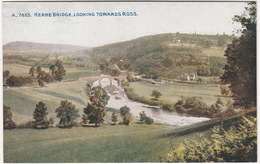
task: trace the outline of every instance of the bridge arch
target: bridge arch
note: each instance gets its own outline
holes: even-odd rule
[[[101,81],[102,79],[106,79],[106,78],[110,80],[110,85],[112,85],[112,80],[118,80],[118,84],[120,87],[122,83],[123,82],[121,81],[126,79],[126,76],[97,76],[95,77],[87,77],[79,78],[79,80],[84,81],[95,81],[99,80],[99,84],[101,87]]]

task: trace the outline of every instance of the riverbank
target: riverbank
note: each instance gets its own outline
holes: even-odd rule
[[[169,103],[164,103],[160,101],[152,100],[145,99],[144,97],[141,97],[136,94],[133,89],[129,87],[129,83],[125,82],[121,84],[123,85],[122,86],[124,89],[125,93],[130,100],[135,101],[149,105],[154,106],[161,106],[159,107],[163,108],[163,106],[171,106],[171,104]],[[169,107],[168,111],[176,111],[172,108],[170,109]]]
[[[140,102],[129,99],[121,85],[119,85],[117,81],[112,79],[111,84],[109,79],[106,78],[101,80],[101,86],[107,91],[110,98],[106,107],[111,108],[118,110],[122,107],[126,106],[130,108],[130,112],[136,120],[140,118],[140,114],[141,112],[145,112],[147,116],[151,117],[154,121],[156,123],[161,123],[168,124],[176,126],[183,126],[190,125],[195,123],[204,121],[209,120],[209,118],[201,117],[192,117],[185,114],[178,114],[177,112],[171,111],[162,110],[162,108],[157,106],[150,106],[144,103],[140,103]],[[100,85],[99,81],[95,81],[93,84],[93,87],[98,86]]]
[[[216,86],[197,84],[176,84],[172,85],[164,84],[153,84],[145,82],[133,82],[129,83],[125,82],[123,85],[125,92],[129,99],[146,104],[159,107],[167,111],[173,111],[184,114],[186,113],[190,116],[201,117],[211,117],[209,118],[219,117],[226,114],[225,109],[229,109],[228,108],[227,104],[232,102],[230,97],[223,97],[220,93],[220,89]],[[152,90],[156,90],[162,94],[161,98],[155,99],[151,96]],[[223,103],[223,111],[211,107],[215,105],[218,101]],[[178,101],[178,108],[175,109],[175,106]]]

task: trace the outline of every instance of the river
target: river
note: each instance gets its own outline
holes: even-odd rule
[[[110,83],[109,79],[102,79],[101,82],[102,88],[105,88],[108,93],[110,97],[110,99],[107,105],[107,107],[113,108],[118,110],[123,106],[128,106],[131,110],[130,112],[132,113],[134,117],[138,119],[139,117],[139,113],[144,110],[146,114],[154,120],[154,122],[160,123],[164,123],[177,126],[182,126],[189,125],[200,122],[204,121],[209,120],[209,118],[201,117],[194,117],[176,113],[176,112],[165,111],[157,107],[153,108],[154,107],[145,104],[129,100],[125,93],[123,87],[119,86],[117,81],[115,80],[112,81],[112,85],[110,85]],[[95,81],[92,87],[99,86],[99,81]]]

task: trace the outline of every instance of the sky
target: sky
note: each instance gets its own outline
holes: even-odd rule
[[[246,3],[242,2],[3,2],[2,29],[3,34],[2,39],[3,45],[15,41],[23,41],[43,43],[70,44],[91,47],[99,46],[111,43],[134,39],[142,36],[159,34],[164,33],[174,33],[178,32],[183,33],[212,34],[222,34],[223,32],[227,34],[235,34],[237,30],[241,28],[240,24],[232,21],[233,15],[241,15],[245,9]],[[70,13],[71,15],[79,13],[94,13],[95,16],[74,17],[53,17],[53,13]],[[136,14],[133,16],[97,16],[98,12],[107,13],[114,13],[131,12]],[[50,13],[52,17],[39,17],[34,13]],[[29,13],[31,17],[19,17],[19,13],[24,15]]]

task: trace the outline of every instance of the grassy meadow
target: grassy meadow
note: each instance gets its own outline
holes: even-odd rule
[[[230,98],[221,96],[220,89],[216,86],[218,85],[202,84],[187,84],[183,83],[165,84],[155,84],[144,82],[132,82],[129,87],[133,89],[134,93],[141,97],[143,97],[148,100],[154,98],[150,96],[153,90],[158,90],[162,95],[159,101],[170,104],[176,103],[180,98],[181,96],[188,97],[198,96],[202,98],[204,102],[205,102],[209,105],[215,103],[218,98],[222,98],[222,101],[226,102],[229,100],[233,100]]]
[[[25,129],[4,130],[4,162],[13,163],[17,162],[22,163],[27,162],[25,163],[60,162],[80,162],[82,163],[91,162],[160,162],[162,157],[166,157],[167,153],[171,150],[171,146],[179,143],[185,139],[196,139],[200,137],[194,134],[196,133],[178,137],[168,136],[168,134],[174,132],[174,127],[172,126],[155,124],[153,125],[143,125],[133,124],[129,126],[121,125],[111,126],[109,125],[96,128],[86,127],[76,127],[69,129],[50,128],[45,130]]]
[[[143,125],[134,123],[129,126],[121,125],[111,126],[110,123],[112,112],[108,112],[105,118],[105,124],[99,128],[89,127],[74,127],[70,129],[51,128],[42,130],[30,129],[22,129],[4,130],[4,162],[11,163],[18,163],[70,162],[160,162],[162,157],[166,157],[171,148],[170,145],[178,144],[182,141],[190,138],[194,139],[198,138],[198,135],[194,135],[196,132],[183,136],[169,136],[177,127],[164,124]],[[80,116],[81,116],[86,105],[88,101],[88,97],[85,92],[87,81],[69,80],[76,77],[91,76],[97,75],[99,72],[90,71],[79,68],[66,68],[67,74],[64,81],[47,84],[43,88],[36,85],[31,86],[11,87],[3,89],[3,104],[11,107],[13,114],[13,119],[17,124],[32,120],[32,114],[38,101],[42,101],[46,104],[49,113],[48,117],[55,118],[55,124],[59,123],[56,117],[55,110],[60,104],[60,101],[66,99],[73,103],[79,111]],[[136,93],[149,98],[152,90],[157,89],[163,94],[162,101],[174,102],[178,99],[180,95],[190,95],[192,91],[194,95],[198,94],[205,97],[209,97],[213,102],[214,95],[219,95],[219,89],[215,87],[197,87],[193,85],[178,84],[178,86],[165,85],[165,86],[139,82],[129,83]],[[6,64],[3,69],[10,69],[11,75],[21,76],[26,75],[30,67],[16,64]],[[81,121],[81,117],[79,117],[77,121]],[[43,69],[47,71],[48,67]]]
[[[67,67],[66,65],[66,76],[64,76],[64,80],[71,79],[77,79],[80,77],[94,76],[98,76],[99,74],[99,72],[85,69],[86,68],[78,67]],[[29,71],[31,67],[31,66],[19,64],[9,63],[5,63],[3,66],[3,71],[8,70],[9,70],[11,74],[9,75],[20,76],[31,76],[29,75]],[[49,68],[45,67],[41,67],[43,71],[48,72],[50,71]]]
[[[87,82],[85,81],[77,81],[74,79],[78,79],[79,77],[92,76],[96,76],[100,73],[96,72],[82,69],[83,68],[66,68],[66,72],[67,74],[62,82],[57,82],[46,84],[43,88],[37,85],[29,86],[3,88],[3,104],[11,107],[13,114],[13,118],[17,123],[21,123],[32,119],[32,114],[34,110],[36,105],[39,101],[43,101],[46,105],[48,109],[49,113],[49,117],[56,119],[55,110],[60,104],[60,101],[66,99],[72,102],[80,112],[80,116],[83,112],[83,108],[86,106],[88,99],[85,90]],[[19,64],[4,64],[4,70],[9,70],[11,73],[11,75],[20,76],[29,76],[28,71],[29,73],[30,66],[26,66]],[[48,73],[49,69],[47,68],[41,68]],[[76,81],[68,81],[69,79],[73,79]]]
[[[224,47],[217,47],[213,46],[208,48],[206,47],[201,47],[197,46],[201,49],[202,53],[202,54],[206,55],[210,57],[210,56],[219,57],[224,57],[224,54],[226,49],[225,45]],[[187,47],[196,47],[196,44],[186,43],[169,43],[171,44],[167,44],[171,47],[182,47],[180,46]]]

